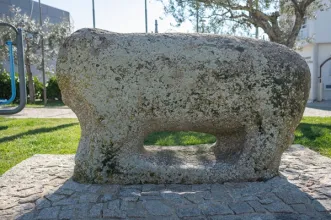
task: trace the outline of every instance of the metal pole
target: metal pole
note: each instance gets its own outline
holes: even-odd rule
[[[94,0],[92,0],[93,16],[93,27],[94,29],[96,25],[95,24],[95,7]]]
[[[44,106],[46,106],[47,102],[46,85],[45,71],[44,54],[44,41],[43,36],[40,32],[41,40],[42,56],[42,69],[43,85],[43,92]],[[42,13],[41,4],[40,0],[39,1],[39,12],[40,24],[41,29],[42,27]]]
[[[159,21],[155,20],[155,33],[158,33],[158,22]]]
[[[199,7],[197,2],[196,9],[196,32],[199,33]]]
[[[255,36],[257,40],[259,37],[259,33],[258,26],[256,26],[256,29]],[[259,1],[257,0],[255,0],[256,8],[257,11],[259,8]]]
[[[147,9],[147,0],[145,0],[145,32],[148,33],[148,24]]]

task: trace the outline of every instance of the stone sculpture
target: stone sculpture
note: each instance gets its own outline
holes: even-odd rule
[[[310,83],[310,75],[308,66],[300,56],[292,50],[276,43],[245,38],[195,34],[119,34],[96,29],[82,29],[69,36],[60,50],[57,65],[57,75],[64,102],[77,114],[81,127],[81,138],[75,160],[74,179],[80,182],[126,184],[149,183],[210,183],[230,181],[253,181],[267,179],[277,175],[281,156],[293,141],[294,131],[301,119],[309,93]],[[213,146],[153,148],[143,147],[144,137],[155,131],[194,131],[212,134],[218,139]]]

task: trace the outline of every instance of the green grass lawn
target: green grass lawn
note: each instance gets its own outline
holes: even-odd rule
[[[74,154],[77,148],[80,136],[80,128],[77,119],[20,119],[0,118],[0,175],[13,166],[25,159],[35,154]],[[295,143],[304,145],[322,154],[331,158],[331,117],[326,118],[316,117],[305,117],[301,122],[295,133]],[[215,137],[207,134],[192,132],[158,132],[150,135],[145,141],[145,145],[190,145],[207,143],[211,143],[215,142]]]

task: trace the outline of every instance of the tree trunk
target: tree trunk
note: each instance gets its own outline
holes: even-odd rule
[[[29,97],[30,95],[29,101],[30,99],[30,103],[35,103],[35,89],[33,80],[33,76],[31,70],[30,62],[28,61],[26,61],[26,67],[28,79]],[[28,60],[27,58],[26,60]]]
[[[27,71],[28,80],[29,96],[30,103],[35,103],[35,89],[33,80],[33,76],[31,70],[31,63],[29,57],[28,59],[28,55],[30,51],[30,46],[28,40],[26,40],[26,46],[25,59],[26,73]]]

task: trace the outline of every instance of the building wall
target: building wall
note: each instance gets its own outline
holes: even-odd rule
[[[314,46],[311,44],[309,44],[302,48],[302,50],[297,51],[306,61],[309,67],[311,75],[311,87],[309,95],[309,101],[312,102],[315,98],[316,100],[316,95],[315,88],[317,81],[316,77],[317,77],[314,70],[314,54],[313,49],[314,51]]]
[[[31,0],[0,0],[0,17],[5,16],[11,16],[10,10],[9,10],[11,6],[15,5],[15,7],[17,7],[21,8],[22,12],[23,13],[28,15],[35,20],[39,22],[39,3],[35,1]],[[43,4],[41,4],[42,12],[42,18],[43,20],[47,18],[49,18],[51,23],[58,23],[63,21],[63,19],[64,19],[70,22],[70,13],[66,11],[59,9]],[[33,75],[38,77],[41,81],[42,77],[42,73],[35,67],[37,66],[32,66],[31,68]],[[50,61],[47,65],[52,69],[54,69],[56,61]],[[9,70],[9,66],[8,62],[4,61],[3,65],[5,69]]]
[[[320,81],[320,65],[327,59],[331,56],[331,10],[325,11],[316,11],[316,19],[308,20],[302,28],[298,37],[300,39],[312,38],[312,43],[304,43],[302,50],[296,51],[305,58],[310,69],[311,73],[311,89],[309,99],[310,101],[319,99],[319,92],[321,86],[322,88],[322,100],[331,100],[331,89],[327,89],[326,85],[331,85],[331,61],[325,64],[322,70],[322,76]],[[322,84],[319,84],[321,80]]]
[[[6,15],[10,16],[9,8],[13,5],[22,9],[22,13],[29,15],[34,19],[38,21],[39,21],[39,6],[38,2],[30,0],[0,0],[0,16]],[[52,23],[57,23],[61,22],[63,18],[68,20],[69,22],[70,20],[70,13],[66,11],[59,9],[43,4],[41,4],[42,12],[42,19],[44,19],[48,17]]]
[[[326,100],[331,100],[331,88],[327,89],[326,87],[328,84],[330,88],[331,86],[331,61],[328,61],[323,67],[321,71],[322,75],[323,91],[322,89],[323,99]],[[320,73],[320,65],[326,60],[331,57],[331,42],[329,43],[318,44],[319,49],[318,64],[318,68],[317,72],[319,76]]]

